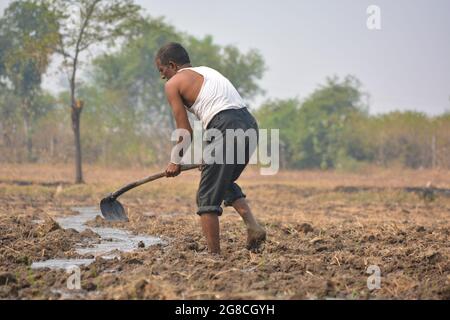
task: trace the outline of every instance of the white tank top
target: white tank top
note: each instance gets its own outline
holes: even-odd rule
[[[241,96],[229,80],[217,71],[208,67],[202,66],[200,67],[193,67],[180,69],[178,72],[186,70],[191,70],[202,75],[204,79],[202,86],[194,104],[190,108],[185,107],[191,112],[201,121],[204,129],[206,129],[209,123],[216,114],[224,110],[231,109],[238,109],[245,108],[246,106]]]

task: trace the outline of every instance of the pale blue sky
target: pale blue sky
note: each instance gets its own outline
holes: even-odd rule
[[[220,45],[233,44],[245,51],[252,47],[258,49],[264,56],[268,69],[260,85],[267,91],[265,97],[257,98],[257,103],[269,98],[307,97],[327,76],[352,74],[360,79],[365,89],[371,96],[370,104],[371,114],[397,110],[416,110],[435,115],[450,110],[450,0],[338,0],[291,0],[268,0],[264,1],[248,0],[209,1],[205,0],[177,1],[137,0],[151,16],[163,16],[178,29],[197,36],[212,35]],[[367,15],[366,10],[371,3],[381,8],[381,31],[369,31],[366,26]],[[9,0],[0,0],[0,8],[2,12]]]

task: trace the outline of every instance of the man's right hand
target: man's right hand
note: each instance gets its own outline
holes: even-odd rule
[[[181,170],[181,165],[172,163],[170,162],[167,167],[165,171],[166,175],[166,177],[174,177],[180,174]]]

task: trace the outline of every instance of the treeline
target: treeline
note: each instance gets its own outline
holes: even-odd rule
[[[348,76],[343,79],[329,78],[307,98],[302,101],[297,99],[268,101],[256,111],[260,126],[267,128],[280,128],[281,162],[284,167],[304,169],[309,168],[356,170],[367,164],[374,164],[386,167],[390,166],[412,168],[450,168],[450,113],[435,117],[430,117],[422,113],[412,111],[396,112],[374,116],[369,115],[367,100],[368,95],[361,90],[361,83],[354,77]]]
[[[266,68],[264,60],[258,51],[241,52],[234,46],[219,46],[210,36],[199,38],[177,30],[162,19],[148,17],[130,0],[99,1],[95,0],[71,1],[97,13],[93,17],[97,19],[87,37],[82,48],[109,39],[107,52],[97,55],[87,63],[69,50],[74,43],[70,37],[78,30],[75,23],[71,34],[62,22],[70,17],[61,14],[67,1],[33,1],[13,1],[0,19],[0,162],[74,163],[82,153],[84,162],[103,165],[142,166],[167,163],[172,146],[170,135],[175,125],[164,95],[163,82],[154,66],[154,56],[159,47],[170,41],[178,41],[184,44],[190,53],[193,65],[207,65],[220,71],[233,82],[259,120],[260,127],[280,129],[282,167],[289,168],[355,169],[365,164],[388,166],[399,165],[412,168],[450,167],[450,114],[435,117],[413,112],[395,112],[378,116],[370,116],[367,95],[356,78],[349,76],[343,79],[330,78],[306,99],[268,100],[260,106],[253,105],[254,98],[264,92],[259,84]],[[56,97],[42,89],[42,79],[50,63],[59,57],[64,59],[60,69],[68,74],[68,89]],[[101,15],[111,9],[116,19],[123,22],[106,37],[97,30],[102,27],[108,29],[110,17]],[[82,182],[81,167],[77,166],[77,181]],[[77,134],[80,134],[81,149],[77,153]],[[68,44],[64,47],[59,46],[64,38]],[[102,3],[111,8],[94,7]],[[55,3],[62,7],[52,8]]]

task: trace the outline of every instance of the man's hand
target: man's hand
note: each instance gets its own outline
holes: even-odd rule
[[[172,163],[170,162],[167,167],[165,171],[166,175],[166,177],[174,177],[180,174],[181,170],[181,165]]]

